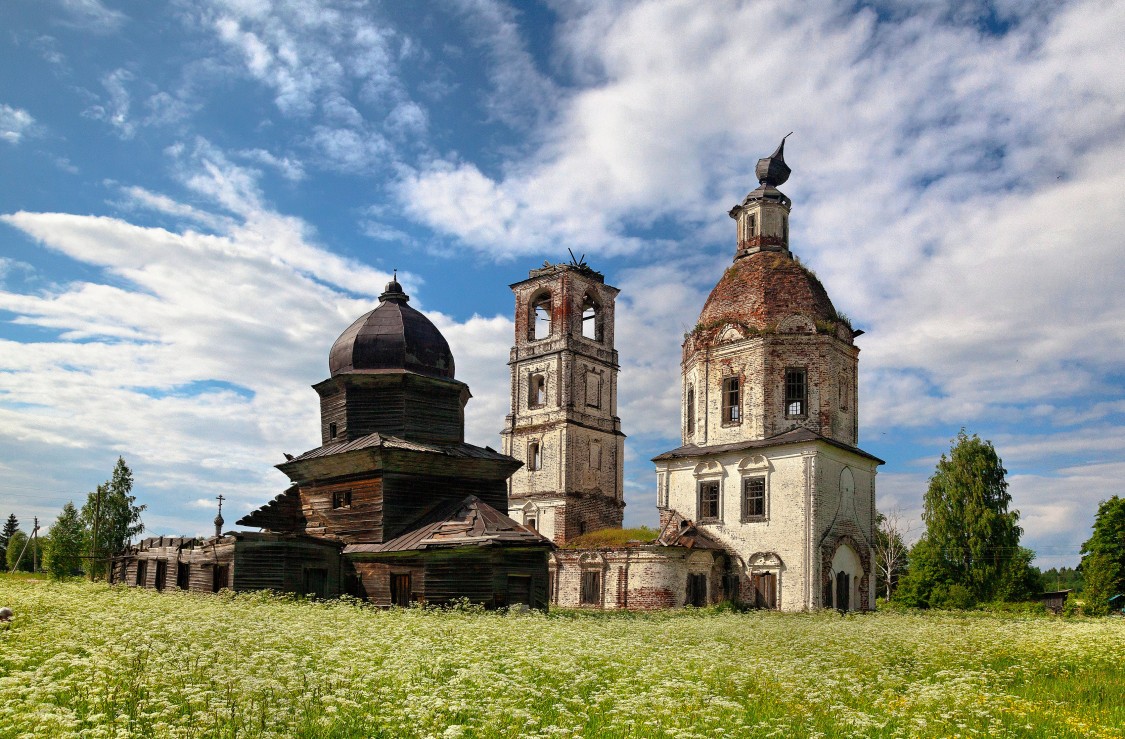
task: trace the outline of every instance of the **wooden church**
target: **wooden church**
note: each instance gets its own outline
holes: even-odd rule
[[[330,377],[314,386],[321,400],[321,445],[278,465],[293,484],[275,499],[236,522],[261,531],[221,534],[221,510],[214,537],[208,539],[153,537],[115,559],[113,579],[135,586],[201,591],[271,589],[330,597],[347,593],[386,607],[421,602],[443,604],[463,598],[492,608],[519,604],[545,609],[548,598],[548,555],[554,546],[548,539],[508,517],[508,478],[522,464],[505,453],[464,443],[464,408],[471,395],[466,384],[455,379],[454,359],[445,338],[424,315],[412,307],[396,278],[379,298],[379,306],[354,322],[333,344],[329,357]]]

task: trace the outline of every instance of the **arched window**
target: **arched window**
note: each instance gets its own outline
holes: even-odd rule
[[[529,471],[535,471],[541,469],[542,462],[540,442],[530,442],[528,446],[527,464]]]
[[[600,307],[594,299],[588,294],[584,297],[582,309],[582,337],[598,341],[602,340],[601,312]]]
[[[695,428],[695,399],[693,386],[689,386],[686,395],[686,434],[694,434]]]
[[[551,333],[552,324],[551,317],[551,297],[549,293],[545,293],[532,300],[529,306],[529,313],[528,336],[529,340],[538,340],[548,337]]]

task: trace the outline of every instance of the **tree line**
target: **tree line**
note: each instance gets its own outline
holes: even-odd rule
[[[7,569],[33,570],[38,562],[47,573],[56,578],[85,574],[93,578],[107,578],[111,557],[126,547],[133,538],[145,530],[140,516],[147,506],[137,504],[132,491],[134,481],[132,472],[123,458],[119,457],[110,478],[88,494],[85,502],[79,510],[72,501],[66,503],[46,535],[23,531],[15,514],[10,514],[0,532],[0,561],[7,563]]]
[[[903,541],[912,529],[897,511],[877,517],[876,548],[878,591],[885,600],[916,608],[967,608],[986,603],[1027,601],[1039,592],[1065,589],[1082,590],[1085,614],[1108,614],[1112,597],[1125,592],[1125,499],[1115,496],[1099,505],[1091,537],[1081,548],[1082,561],[1078,568],[1053,569],[1044,573],[1032,565],[1035,553],[1020,544],[1019,510],[1009,510],[1011,499],[1002,462],[991,442],[962,431],[951,441],[950,453],[941,455],[924,497],[922,518],[925,528],[918,540],[909,548]]]

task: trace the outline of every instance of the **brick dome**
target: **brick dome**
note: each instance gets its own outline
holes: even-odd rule
[[[785,252],[760,251],[737,259],[711,291],[685,349],[713,344],[725,326],[734,325],[747,335],[792,330],[785,321],[798,314],[810,320],[814,331],[826,331],[841,321],[823,286],[814,274]]]
[[[433,377],[453,379],[455,371],[454,359],[446,340],[433,323],[421,313],[407,305],[409,298],[396,280],[392,280],[380,298],[380,305],[354,322],[335,342],[330,350],[329,363],[331,375],[386,370],[403,370]]]

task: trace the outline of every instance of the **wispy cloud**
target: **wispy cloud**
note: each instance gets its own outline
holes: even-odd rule
[[[129,118],[131,97],[126,85],[134,79],[133,74],[125,69],[117,69],[101,78],[102,84],[106,91],[106,99],[101,99],[83,111],[83,115],[91,119],[104,121],[117,129],[121,137],[127,139],[132,138],[136,131],[136,123]]]
[[[0,139],[11,144],[18,144],[27,133],[32,130],[35,124],[35,119],[25,110],[0,103]]]
[[[63,11],[66,24],[85,31],[97,33],[111,33],[119,29],[128,19],[126,15],[120,11],[107,8],[100,0],[59,0],[59,5]]]

